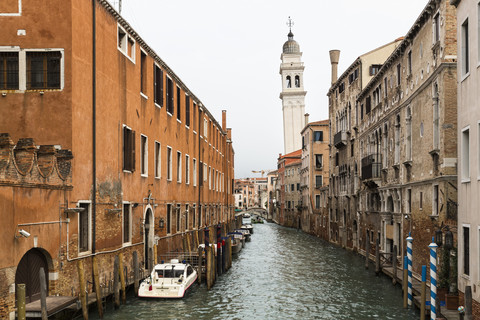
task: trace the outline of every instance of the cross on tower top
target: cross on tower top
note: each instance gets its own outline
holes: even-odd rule
[[[288,19],[287,23],[286,23],[290,30],[291,33],[291,29],[294,24],[294,23],[289,15]]]

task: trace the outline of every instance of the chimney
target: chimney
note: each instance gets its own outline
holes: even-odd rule
[[[337,80],[338,74],[337,76],[338,69],[338,65],[340,53],[340,50],[331,50],[330,52],[329,50],[330,56],[331,65],[332,71],[332,82],[331,80],[332,86]]]
[[[226,110],[222,110],[222,130],[225,131],[226,131]]]
[[[309,114],[307,113],[304,115],[305,119],[305,124],[306,126],[309,122]]]

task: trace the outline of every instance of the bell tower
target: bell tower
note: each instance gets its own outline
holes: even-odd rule
[[[288,24],[290,31],[288,34],[288,40],[284,43],[281,58],[282,62],[280,66],[280,73],[282,81],[282,92],[279,94],[282,101],[284,136],[284,153],[287,154],[302,148],[301,141],[301,131],[305,126],[305,98],[306,92],[304,88],[303,78],[304,66],[301,60],[302,54],[298,43],[294,40],[294,36],[291,30],[293,23],[289,16]]]

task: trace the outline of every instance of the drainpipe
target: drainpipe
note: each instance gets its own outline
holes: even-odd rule
[[[96,249],[96,0],[92,0],[92,67],[92,178],[93,184],[92,193],[92,253],[95,253]]]

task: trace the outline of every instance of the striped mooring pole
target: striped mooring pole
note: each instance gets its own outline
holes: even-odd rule
[[[437,249],[438,247],[433,238],[432,237],[432,242],[429,246],[430,250],[430,274],[431,290],[430,294],[431,312],[430,312],[432,320],[436,319],[437,313],[436,306],[437,284]]]
[[[409,237],[407,237],[407,251],[408,271],[408,306],[412,308],[413,302],[412,281],[412,254],[413,250],[412,247],[413,238],[412,238],[410,233],[409,232]]]

